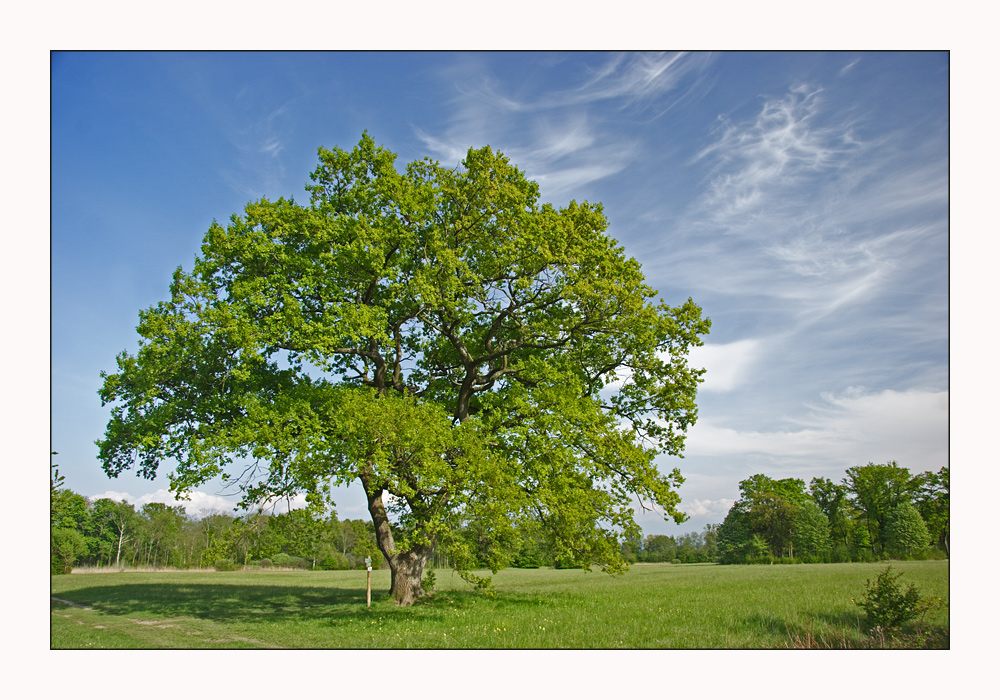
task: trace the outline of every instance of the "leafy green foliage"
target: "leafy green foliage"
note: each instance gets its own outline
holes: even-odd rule
[[[872,562],[889,557],[947,557],[947,536],[948,470],[912,476],[908,470],[891,462],[884,465],[869,465],[849,468],[843,483],[837,484],[826,478],[813,478],[807,494],[802,481],[795,479],[774,480],[760,474],[740,482],[741,497],[733,506],[718,531],[718,562],[730,563],[805,561],[810,562]],[[935,519],[935,536],[943,550],[929,550],[920,512],[926,512]],[[761,551],[760,542],[767,544],[767,552]]]
[[[791,536],[796,556],[801,559],[809,559],[822,562],[830,547],[830,524],[826,515],[816,503],[810,500],[802,504],[792,518],[792,531]]]
[[[83,535],[73,528],[63,527],[52,528],[50,535],[51,565],[51,574],[67,574],[71,572],[74,564],[82,557],[88,553],[88,545]]]
[[[886,527],[886,546],[889,552],[895,556],[904,558],[922,552],[930,543],[930,536],[921,516],[918,511],[911,503],[902,502],[890,514]]]
[[[805,483],[798,479],[775,480],[762,474],[758,474],[740,482],[741,498],[735,502],[718,532],[720,559],[723,563],[737,563],[794,556],[797,540],[812,546],[816,534],[801,529],[816,526],[815,516],[803,519],[801,512],[813,502],[805,491]]]
[[[937,473],[925,472],[919,476],[916,500],[916,505],[926,525],[933,543],[941,546],[947,554],[949,547],[950,521],[950,467],[944,466]]]
[[[436,586],[436,575],[433,569],[427,569],[424,574],[422,581],[422,588],[428,595],[432,594]]]
[[[899,504],[910,500],[919,483],[907,470],[893,461],[883,465],[870,464],[848,468],[845,483],[854,503],[863,516],[868,533],[871,550],[873,554],[885,553],[887,534],[885,528],[889,515]]]
[[[856,605],[865,611],[867,628],[872,631],[878,629],[889,631],[896,629],[904,623],[917,617],[920,611],[920,594],[912,583],[904,593],[897,582],[902,573],[892,575],[892,566],[887,566],[872,583],[872,579],[866,580],[864,597],[859,601],[855,601]]]
[[[459,169],[424,160],[397,171],[394,155],[365,135],[352,151],[320,149],[307,206],[283,199],[251,203],[225,227],[213,223],[191,272],[176,271],[168,300],[140,313],[138,354],[119,354],[117,372],[103,374],[102,402],[113,409],[99,452],[109,476],[133,468],[150,478],[164,459],[177,460],[170,487],[180,493],[217,476],[241,484],[245,505],[304,491],[319,506],[330,484],[359,480],[365,489],[379,547],[395,572],[427,560],[436,545],[462,547],[448,537],[471,521],[488,525],[499,548],[510,541],[522,520],[537,519],[552,535],[556,559],[622,572],[621,540],[640,536],[631,508],[634,498],[657,505],[679,523],[678,470],[663,476],[653,461],[658,454],[681,455],[686,430],[696,419],[695,395],[702,371],[687,365],[687,353],[710,328],[691,300],[674,307],[656,301],[638,266],[606,232],[601,205],[572,202],[562,209],[538,202],[538,186],[491,148],[471,149]],[[505,554],[495,550],[490,567],[504,564]]]

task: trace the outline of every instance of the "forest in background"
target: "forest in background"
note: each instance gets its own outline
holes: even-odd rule
[[[740,495],[722,523],[680,536],[650,535],[622,543],[622,553],[629,562],[717,563],[726,564],[847,562],[949,557],[949,468],[915,474],[893,462],[849,468],[841,482],[815,477],[807,486],[802,479],[773,479],[759,473],[739,483]],[[217,512],[197,519],[185,513],[184,507],[152,503],[139,507],[105,498],[92,500],[63,487],[63,480],[55,466],[51,480],[50,546],[52,574],[67,573],[75,567],[152,568],[204,568],[271,567],[328,570],[365,568],[365,559],[382,560],[371,521],[337,519],[335,513],[302,509],[276,514],[260,511],[240,515]],[[515,530],[505,546],[507,567],[578,567],[571,552],[558,549],[546,532],[544,512]],[[479,563],[486,569],[486,548],[494,535],[469,521],[456,540],[468,552],[484,551]],[[451,566],[448,551],[437,551],[430,564],[437,568]]]

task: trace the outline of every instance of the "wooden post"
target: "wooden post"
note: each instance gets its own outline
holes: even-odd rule
[[[371,573],[372,569],[370,556],[365,558],[367,572],[366,603],[367,607],[370,607],[371,601]]]

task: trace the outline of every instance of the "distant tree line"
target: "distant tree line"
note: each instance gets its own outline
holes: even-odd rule
[[[892,462],[850,468],[841,483],[814,477],[807,488],[801,479],[775,479],[759,474],[740,482],[740,495],[721,524],[679,536],[651,535],[623,542],[622,553],[628,562],[719,563],[725,564],[872,561],[886,558],[947,557],[949,550],[949,467],[916,475]],[[68,573],[74,566],[176,568],[286,567],[322,570],[364,568],[367,556],[379,567],[383,561],[370,520],[340,520],[334,515],[301,508],[277,515],[260,512],[242,515],[216,513],[195,519],[183,507],[152,503],[140,507],[106,498],[92,500],[63,487],[63,479],[55,469],[51,483],[51,572]],[[450,541],[450,552],[435,552],[433,566],[450,566],[454,557],[465,565],[486,568],[579,567],[573,551],[558,548],[541,519],[508,530],[480,527],[470,521]]]
[[[150,503],[137,509],[134,505],[105,498],[93,500],[62,487],[63,479],[56,470],[51,482],[51,573],[69,572],[73,566],[148,568],[233,568],[239,566],[284,567],[311,569],[340,569],[365,568],[364,557],[370,557],[377,568],[383,558],[376,545],[373,524],[360,519],[339,521],[334,514],[317,513],[309,509],[298,509],[277,515],[261,512],[242,515],[215,513],[199,518],[186,514],[184,507]]]
[[[718,562],[726,563],[873,561],[888,558],[948,557],[949,551],[949,467],[914,475],[894,462],[851,467],[840,484],[825,478],[813,478],[807,490],[804,480],[788,478],[777,480],[758,474],[740,482],[740,496],[718,528]]]

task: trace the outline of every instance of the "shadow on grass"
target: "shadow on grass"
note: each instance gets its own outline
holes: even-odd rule
[[[62,594],[101,613],[117,616],[186,617],[223,622],[253,620],[266,623],[312,620],[336,621],[356,617],[367,612],[387,619],[404,618],[440,619],[455,610],[485,605],[505,607],[544,606],[547,601],[536,595],[504,594],[494,601],[472,591],[445,591],[420,600],[414,606],[402,608],[394,604],[386,591],[372,592],[372,607],[366,607],[364,592],[354,588],[291,586],[286,585],[136,583],[132,584],[84,587]],[[52,600],[52,607],[64,607],[62,603]]]

